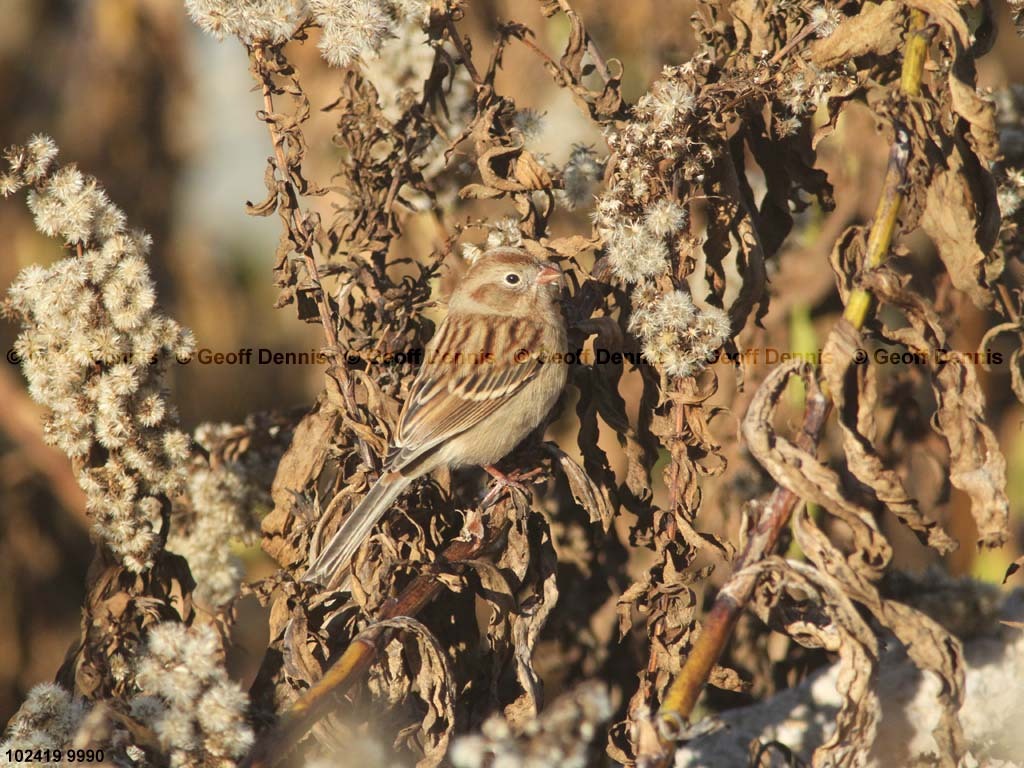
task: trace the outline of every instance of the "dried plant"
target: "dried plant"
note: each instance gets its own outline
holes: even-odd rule
[[[699,46],[689,62],[668,64],[634,104],[622,97],[622,62],[605,56],[568,0],[538,4],[569,29],[564,50],[553,56],[520,21],[495,22],[483,56],[464,34],[469,5],[453,0],[185,0],[188,15],[205,31],[244,45],[272,151],[265,173],[266,196],[246,210],[282,222],[272,266],[278,306],[322,328],[325,375],[317,403],[297,414],[254,414],[244,425],[206,424],[188,439],[164,390],[167,365],[193,351],[192,335],[159,311],[146,260],[149,240],[74,166],[54,167],[55,144],[42,136],[9,150],[0,189],[6,197],[26,187],[37,228],[69,249],[51,268],[28,267],[10,289],[4,312],[23,326],[16,348],[33,397],[47,409],[47,437],[70,457],[87,498],[97,546],[81,636],[53,685],[35,689],[10,727],[5,744],[102,747],[116,764],[211,765],[393,761],[426,765],[669,765],[706,686],[764,697],[817,649],[836,661],[842,708],[808,760],[815,765],[866,765],[881,715],[875,681],[884,643],[894,637],[917,667],[942,680],[933,729],[938,764],[952,766],[984,746],[968,744],[960,724],[965,665],[961,641],[933,611],[891,588],[902,576],[885,521],[907,528],[938,557],[963,544],[949,527],[941,494],[915,481],[919,461],[966,496],[980,547],[999,548],[1010,534],[1005,461],[973,360],[950,351],[957,318],[972,305],[987,312],[981,347],[1004,335],[1019,337],[1010,362],[1012,391],[1024,402],[1020,274],[1024,181],[1024,101],[1019,86],[991,96],[978,89],[975,62],[991,44],[991,7],[978,3],[969,20],[954,2],[700,2],[691,21]],[[570,279],[563,306],[575,359],[552,439],[531,436],[505,462],[536,482],[535,495],[511,487],[485,506],[475,472],[441,472],[414,485],[368,539],[353,562],[350,593],[300,581],[309,563],[378,476],[417,362],[411,351],[430,339],[449,267],[505,243],[560,262]],[[559,164],[534,148],[544,115],[506,93],[504,57],[513,45],[528,51],[606,145],[569,144]],[[792,340],[772,309],[794,310],[780,272],[799,258],[830,279],[809,282],[804,300],[826,335],[819,359],[759,367],[744,353]],[[248,694],[229,679],[223,663],[238,598],[252,595],[269,610],[269,644]],[[847,179],[832,142],[869,154],[882,142],[889,150],[874,218],[857,217],[864,178]],[[229,542],[258,542],[279,567],[274,576],[246,583]],[[299,54],[312,38],[329,66],[334,98],[319,104],[309,71],[321,63]],[[311,141],[314,110],[336,122],[329,153]],[[884,366],[869,351],[911,352],[921,365]],[[858,116],[879,129],[869,142],[841,124]],[[904,237],[920,230],[935,247],[929,267],[917,241]],[[781,659],[766,648],[772,630],[786,638]],[[545,687],[569,691],[545,706]],[[762,623],[737,624],[746,606]],[[791,533],[799,551],[778,547]]]
[[[4,312],[21,320],[23,329],[15,348],[29,383],[30,394],[52,414],[45,427],[48,439],[74,461],[88,499],[96,531],[129,569],[139,572],[152,567],[165,499],[179,490],[185,478],[183,465],[189,454],[189,438],[175,428],[176,413],[163,392],[163,378],[170,359],[192,353],[192,336],[172,320],[154,310],[156,295],[145,258],[150,242],[145,234],[126,230],[124,214],[109,201],[97,182],[71,166],[53,168],[56,147],[48,137],[36,136],[26,146],[8,150],[9,171],[2,181],[5,196],[32,184],[27,200],[40,232],[73,246],[77,252],[48,269],[33,266],[24,271],[10,289]]]

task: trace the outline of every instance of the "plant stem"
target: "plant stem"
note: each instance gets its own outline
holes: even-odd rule
[[[459,33],[454,21],[450,13],[446,13],[445,18],[445,24],[450,34],[451,39],[457,50],[470,76],[474,83],[478,88],[482,86],[483,82],[472,60],[464,41]]]
[[[661,736],[668,755],[670,743],[679,737],[714,666],[720,657],[740,615],[753,593],[756,583],[754,579],[739,575],[745,567],[770,555],[800,498],[787,489],[777,485],[767,502],[754,504],[760,509],[743,551],[734,565],[734,575],[719,592],[692,650],[666,695],[659,714]],[[896,124],[894,141],[880,199],[869,235],[865,268],[879,267],[888,255],[895,235],[903,194],[909,154],[909,135],[902,125]],[[912,9],[901,77],[901,90],[906,97],[918,96],[930,38],[926,30],[927,17],[923,12]],[[802,430],[795,443],[805,451],[813,451],[833,406],[825,388],[809,389]],[[868,291],[856,288],[850,295],[842,318],[860,330],[870,315],[874,299]]]
[[[284,150],[284,138],[271,120],[266,123],[273,147],[276,166],[288,198],[287,204],[290,214],[287,224],[297,251],[301,255],[308,278],[314,290],[318,312],[323,329],[332,370],[337,372],[338,386],[350,417],[355,419],[358,412],[354,391],[354,385],[345,366],[340,361],[340,351],[335,323],[326,291],[321,283],[319,269],[313,251],[313,239],[311,233],[306,233],[300,213],[299,194],[290,177]],[[264,102],[264,112],[268,115],[274,114],[272,71],[266,66],[266,56],[263,47],[255,46],[251,50],[256,66]],[[356,443],[366,466],[376,466],[373,454],[365,440],[357,434]]]
[[[299,212],[298,194],[290,178],[283,145],[285,140],[273,123],[266,122],[272,142],[277,169],[281,176],[289,201],[292,233],[305,266],[308,278],[315,291],[317,305],[328,348],[333,354],[338,352],[338,344],[336,329],[326,293],[320,281],[319,269],[312,251],[311,239],[301,237],[304,229]],[[269,115],[274,113],[273,95],[271,74],[266,68],[263,47],[256,46],[252,50],[260,75],[265,114]]]
[[[902,189],[909,152],[909,136],[903,125],[895,124],[896,135],[887,170],[882,194],[879,200],[873,225],[868,240],[865,266],[870,269],[880,266],[889,253],[904,196]],[[900,83],[903,94],[908,97],[920,96],[922,78],[930,37],[926,32],[926,14],[916,9],[910,13],[910,25],[904,57]],[[865,289],[855,289],[850,295],[843,316],[857,329],[862,328],[870,312],[872,301],[871,295]]]

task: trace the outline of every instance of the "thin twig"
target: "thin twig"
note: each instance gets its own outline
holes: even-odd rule
[[[783,58],[791,52],[800,43],[804,40],[820,26],[822,22],[815,23],[809,21],[786,45],[777,52],[769,62],[769,65],[777,64]]]
[[[354,385],[344,364],[340,362],[340,349],[333,315],[330,308],[329,298],[320,280],[320,273],[313,251],[313,238],[305,233],[299,205],[299,194],[290,177],[284,150],[284,138],[271,120],[265,120],[274,150],[276,166],[288,197],[288,205],[291,216],[290,226],[297,250],[301,255],[309,279],[314,289],[318,311],[325,335],[327,350],[331,360],[331,369],[338,372],[339,388],[350,416],[354,418],[358,411],[354,391]],[[266,66],[265,54],[262,47],[256,46],[251,50],[257,66],[264,103],[264,111],[267,116],[274,114],[272,74]],[[376,465],[371,449],[365,440],[357,434],[356,441],[362,459],[369,466]]]
[[[560,77],[565,77],[563,66],[537,45],[527,35],[516,35],[514,38],[523,44],[536,54],[546,65],[545,69],[550,73],[555,81],[555,84],[561,86],[558,79]],[[614,151],[609,142],[608,136],[602,133],[606,145],[611,153],[608,162],[612,164],[614,156]],[[588,119],[591,116],[585,105],[579,101],[575,101]]]
[[[1015,303],[1012,298],[1006,285],[999,282],[996,286],[1000,299],[1007,314],[1013,322],[1020,322],[1020,316]]]
[[[271,138],[277,167],[289,198],[289,207],[292,219],[292,229],[306,268],[308,278],[315,289],[317,307],[323,327],[329,351],[334,355],[338,350],[337,335],[326,292],[321,284],[318,267],[312,251],[312,243],[310,238],[300,236],[304,229],[299,213],[298,194],[289,176],[284,150],[284,138],[271,121],[265,121]],[[261,76],[261,86],[264,103],[264,111],[268,116],[274,114],[273,94],[271,78],[271,73],[265,69],[265,56],[262,47],[256,46],[253,51]]]
[[[702,631],[680,672],[667,693],[659,713],[661,736],[665,741],[666,753],[670,754],[669,743],[679,737],[688,722],[700,693],[726,645],[739,616],[753,594],[756,581],[743,575],[732,577],[719,592],[703,624]],[[869,235],[866,268],[878,267],[889,253],[894,237],[905,186],[910,137],[901,125],[897,124],[883,189]],[[800,499],[792,492],[778,485],[760,509],[743,551],[735,563],[734,574],[739,574],[747,566],[761,560],[772,552]],[[929,41],[924,12],[912,10],[900,88],[908,97],[918,95]],[[803,427],[795,443],[808,453],[815,450],[822,429],[832,409],[832,403],[823,388],[809,387]],[[857,289],[851,292],[843,318],[859,330],[867,320],[874,300],[869,291]]]
[[[473,63],[469,52],[462,38],[459,33],[450,13],[445,14],[445,23],[454,44],[472,80],[477,87],[481,87],[483,82]]]

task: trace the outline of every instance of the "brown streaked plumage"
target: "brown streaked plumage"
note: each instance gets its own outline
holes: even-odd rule
[[[567,340],[558,302],[562,273],[554,264],[537,259],[524,250],[505,247],[486,252],[469,268],[450,299],[449,312],[425,350],[423,362],[400,414],[394,439],[380,478],[317,555],[303,579],[310,581],[346,584],[347,566],[374,526],[412,481],[440,466],[489,465],[499,460],[539,425],[556,402],[566,380],[567,370],[562,362],[545,362],[544,357],[565,352]]]

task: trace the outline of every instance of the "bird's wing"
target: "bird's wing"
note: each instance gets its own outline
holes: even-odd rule
[[[446,317],[425,351],[425,360],[413,384],[400,416],[392,451],[388,458],[391,469],[408,472],[446,442],[480,422],[514,397],[541,369],[543,348],[544,326],[534,319],[458,315],[457,321]],[[484,356],[488,350],[496,351],[488,358]]]

